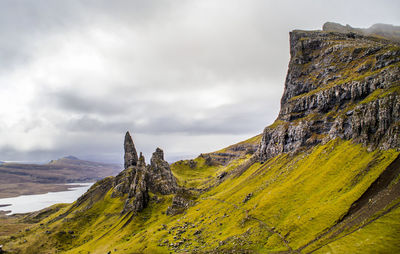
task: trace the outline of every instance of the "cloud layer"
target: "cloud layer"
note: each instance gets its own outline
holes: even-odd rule
[[[110,162],[122,162],[122,139],[126,130],[131,130],[137,146],[148,157],[157,146],[162,147],[170,161],[217,149],[260,133],[265,126],[272,123],[277,114],[289,57],[288,32],[294,29],[318,29],[328,20],[365,28],[377,22],[400,24],[398,1],[310,1],[205,0],[199,1],[53,1],[49,0],[27,1],[0,1],[0,160],[44,161],[70,154],[86,159]]]

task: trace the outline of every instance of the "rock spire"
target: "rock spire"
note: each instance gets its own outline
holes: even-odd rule
[[[127,131],[125,136],[124,145],[125,154],[124,157],[124,168],[126,169],[132,166],[136,166],[138,162],[138,155],[136,151],[135,146],[133,142],[132,138],[129,132],[130,131]]]
[[[172,173],[168,162],[164,160],[164,154],[163,149],[157,148],[155,152],[153,153],[150,161],[151,163],[148,170],[150,179],[149,187],[152,192],[156,193],[160,193],[165,195],[174,193],[177,191],[178,187],[176,180]]]

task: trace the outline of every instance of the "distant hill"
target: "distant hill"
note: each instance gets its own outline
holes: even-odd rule
[[[53,160],[46,164],[32,164],[10,163],[0,163],[0,198],[16,196],[23,194],[34,194],[45,193],[49,191],[57,191],[66,189],[65,185],[58,185],[63,183],[86,182],[93,182],[108,176],[117,175],[122,169],[122,165],[101,163],[81,160],[73,156],[68,156],[57,160]]]
[[[78,160],[80,159],[74,156],[70,155],[63,158],[66,158],[64,159]]]
[[[400,43],[400,26],[396,26],[388,24],[375,24],[368,28],[362,29],[364,28],[355,28],[349,25],[344,26],[338,23],[330,22],[326,22],[323,26],[323,31],[329,32],[348,33],[353,33],[366,36],[370,36],[387,39],[395,42]]]

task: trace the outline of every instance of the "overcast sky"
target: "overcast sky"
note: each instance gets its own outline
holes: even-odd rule
[[[147,160],[157,146],[161,147],[169,161],[196,156],[202,152],[210,152],[261,133],[264,127],[273,122],[277,115],[289,58],[288,33],[294,29],[320,29],[326,20],[359,27],[368,27],[375,23],[387,23],[400,25],[400,1],[368,0],[303,1],[232,0],[108,1],[0,0],[0,160],[15,161],[46,161],[68,155],[74,155],[83,159],[122,163],[124,131],[131,131],[137,150],[144,152]]]

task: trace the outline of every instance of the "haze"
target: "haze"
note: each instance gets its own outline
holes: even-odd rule
[[[71,154],[83,159],[105,162],[122,162],[124,133],[129,130],[133,136],[137,149],[144,152],[147,159],[157,146],[163,148],[169,161],[192,157],[204,152],[210,152],[261,133],[264,127],[273,122],[277,115],[289,58],[288,33],[294,29],[321,29],[323,22],[330,21],[361,27],[368,27],[375,23],[400,24],[400,1],[234,1],[230,0],[206,1],[50,1],[20,1],[0,1],[0,160],[45,161]]]

